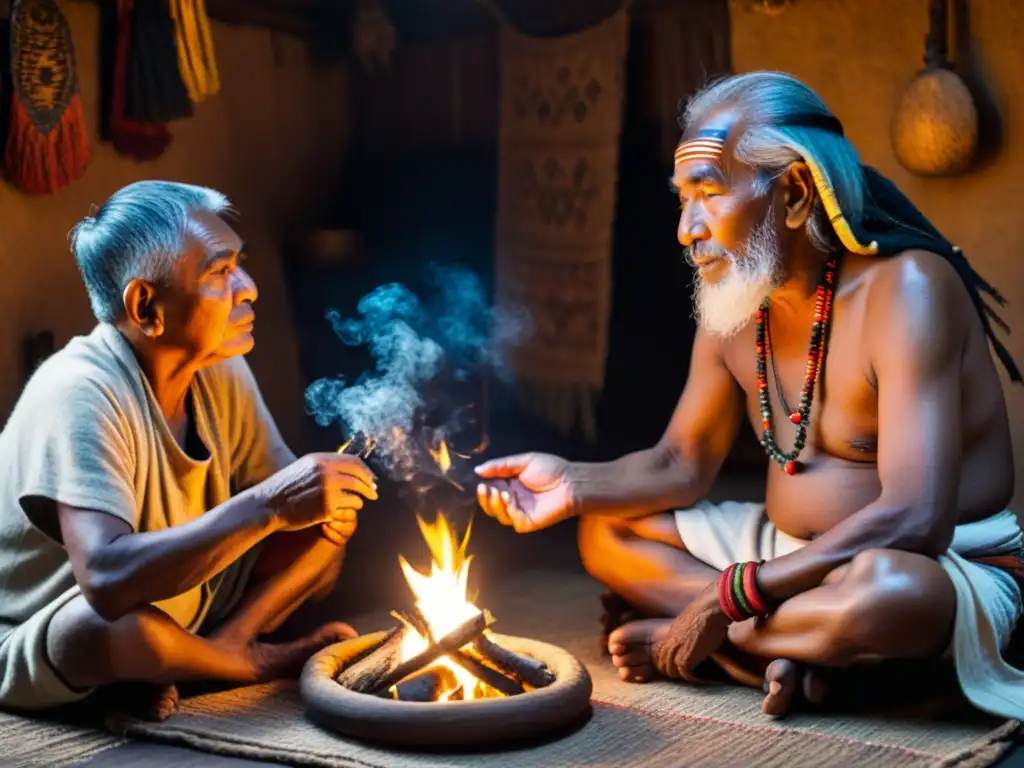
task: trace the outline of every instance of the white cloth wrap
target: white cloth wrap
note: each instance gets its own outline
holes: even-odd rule
[[[1008,664],[1002,656],[1022,611],[1021,585],[1008,573],[994,566],[973,562],[969,558],[1021,554],[1024,536],[1015,514],[1004,511],[983,520],[958,526],[950,549],[938,559],[956,590],[957,606],[951,651],[960,685],[966,698],[979,709],[1001,717],[1024,720],[1024,672]],[[807,543],[778,531],[767,517],[764,504],[749,502],[725,502],[717,504],[704,501],[692,508],[675,512],[675,520],[684,547],[693,556],[719,570],[735,562],[770,560],[796,551]]]

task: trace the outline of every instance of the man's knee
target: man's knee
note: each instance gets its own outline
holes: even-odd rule
[[[344,558],[345,549],[330,542],[322,535],[317,525],[297,532],[276,533],[267,538],[254,567],[251,579],[256,583],[275,576],[301,561],[305,567],[316,568],[318,572],[333,570],[340,572],[341,564]]]
[[[320,572],[320,576],[312,593],[309,598],[310,601],[317,602],[324,600],[333,592],[339,579],[344,561],[345,548],[332,546],[332,551],[324,553],[324,564]]]
[[[597,516],[581,516],[578,521],[578,547],[583,566],[592,577],[606,584],[613,574],[618,556],[626,545],[625,540],[630,535],[628,527],[621,520]]]
[[[913,657],[926,655],[944,648],[952,627],[956,598],[949,578],[937,562],[924,556],[902,551],[876,549],[864,551],[855,556],[837,584],[839,594],[830,631],[831,641],[852,656]]]
[[[51,621],[46,636],[47,657],[60,674],[75,687],[88,688],[107,684],[130,678],[136,668],[154,669],[159,667],[161,659],[165,658],[164,647],[181,628],[168,616],[158,609],[148,606],[130,613],[114,621],[108,621],[100,616],[83,597],[77,597],[58,611]]]
[[[581,559],[586,570],[593,577],[613,589],[615,582],[622,580],[624,569],[628,569],[632,554],[630,550],[636,542],[663,544],[678,550],[683,548],[674,520],[674,516],[669,513],[629,519],[597,516],[583,516],[579,518],[578,543]]]

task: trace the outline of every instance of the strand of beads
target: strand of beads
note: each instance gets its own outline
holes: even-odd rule
[[[768,326],[770,299],[765,299],[758,311],[756,322],[757,382],[762,424],[762,433],[760,441],[770,459],[779,463],[787,474],[793,475],[800,469],[799,456],[805,446],[814,392],[818,375],[826,353],[828,330],[830,322],[837,264],[836,259],[830,259],[826,264],[822,279],[817,288],[813,323],[803,386],[798,408],[787,416],[797,426],[793,449],[787,452],[780,449],[775,440],[771,404],[767,378],[767,355],[772,354],[770,338],[766,330]]]

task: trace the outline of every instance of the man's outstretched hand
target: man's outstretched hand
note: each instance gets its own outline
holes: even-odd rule
[[[577,512],[573,490],[568,476],[569,462],[557,456],[539,453],[527,453],[489,461],[476,468],[476,473],[484,480],[477,486],[477,499],[483,511],[503,524],[512,527],[520,534],[541,530],[571,517]]]

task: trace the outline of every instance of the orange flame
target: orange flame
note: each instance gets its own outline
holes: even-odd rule
[[[465,535],[460,543],[443,514],[439,514],[434,524],[428,524],[420,516],[416,517],[423,535],[432,554],[432,561],[429,575],[418,572],[401,555],[398,560],[416,600],[416,605],[434,638],[441,638],[481,612],[467,597],[469,565],[473,557],[466,555],[471,527],[467,527]],[[442,657],[434,664],[445,667],[454,674],[458,686],[442,692],[438,700],[447,700],[460,686],[466,699],[479,698],[494,694],[472,674],[446,657]],[[414,628],[408,625],[401,649],[401,657],[404,662],[427,648],[429,641]]]
[[[442,473],[447,473],[451,466],[451,460],[449,451],[445,441],[442,439],[437,449],[429,449],[430,454],[440,469]]]

